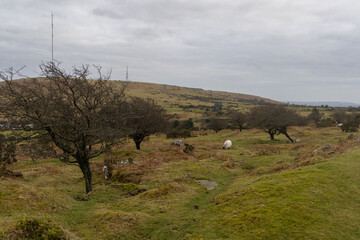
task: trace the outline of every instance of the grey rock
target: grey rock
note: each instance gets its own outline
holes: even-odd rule
[[[108,167],[106,166],[104,166],[102,170],[103,170],[104,176],[104,177],[107,181],[110,177],[109,170],[108,172]]]
[[[209,190],[207,191],[214,190],[218,184],[214,181],[208,180],[195,180],[196,182],[205,187],[207,188],[205,189]]]
[[[176,140],[172,142],[171,145],[179,146],[180,147],[183,143],[183,141],[181,140]]]

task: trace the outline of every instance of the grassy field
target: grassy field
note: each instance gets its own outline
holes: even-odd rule
[[[67,165],[55,159],[46,159],[33,161],[24,156],[19,156],[19,161],[11,166],[11,170],[23,172],[24,178],[0,178],[0,231],[6,231],[13,228],[17,221],[25,217],[47,219],[63,229],[71,239],[360,239],[360,173],[360,142],[355,138],[334,128],[292,127],[288,133],[295,139],[299,138],[302,142],[289,144],[284,136],[277,136],[277,141],[270,141],[267,134],[259,130],[246,130],[242,132],[229,130],[224,130],[218,133],[207,131],[197,132],[197,136],[185,139],[186,143],[193,145],[195,149],[192,154],[183,153],[183,147],[170,146],[171,140],[161,135],[153,136],[147,141],[143,143],[141,151],[135,150],[135,145],[130,141],[111,155],[103,155],[91,162],[94,176],[94,190],[90,195],[84,195],[85,187],[81,172],[77,166]],[[114,172],[117,177],[110,181],[103,179],[101,169],[105,158],[114,162]],[[218,184],[214,190],[208,190],[195,180],[208,180],[214,181]],[[222,143],[227,139],[233,140],[232,150],[222,150]],[[118,164],[127,159],[131,159],[134,164]]]

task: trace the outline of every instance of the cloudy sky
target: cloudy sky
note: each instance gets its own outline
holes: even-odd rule
[[[221,90],[256,95],[282,101],[346,101],[360,103],[360,1],[354,0],[192,0],[1,0],[0,17],[0,68],[26,66],[26,73],[33,76],[37,75],[39,63],[51,60],[51,11],[54,15],[54,58],[63,62],[64,68],[85,63],[101,65],[112,70],[112,79],[125,79],[126,66],[129,66],[129,80],[159,83],[215,90]]]

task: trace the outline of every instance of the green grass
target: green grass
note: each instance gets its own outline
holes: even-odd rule
[[[217,197],[209,215],[217,217],[210,220],[218,222],[217,228],[212,231],[218,231],[232,239],[360,239],[359,215],[360,199],[356,196],[360,196],[360,176],[358,172],[360,165],[360,150],[356,149],[343,155],[318,164],[265,176],[239,178],[232,184],[226,192]],[[204,228],[208,225],[204,222]]]
[[[268,135],[262,131],[256,130],[235,131],[223,130],[216,134],[211,131],[198,132],[196,136],[184,140],[196,147],[193,154],[186,154],[179,148],[170,145],[172,139],[165,139],[164,135],[153,136],[142,144],[142,151],[137,151],[133,142],[129,141],[114,153],[113,158],[119,161],[131,158],[140,164],[115,168],[121,171],[129,173],[135,172],[141,175],[139,182],[125,184],[103,180],[101,169],[105,155],[93,160],[94,191],[90,194],[85,196],[85,188],[80,169],[76,166],[68,165],[54,159],[45,159],[34,162],[22,156],[18,162],[9,167],[13,170],[21,171],[25,177],[16,179],[6,178],[0,179],[0,232],[14,227],[17,221],[24,217],[47,218],[70,234],[75,239],[359,239],[360,205],[359,169],[360,165],[360,150],[356,141],[346,139],[349,134],[341,133],[337,128],[318,129],[310,127],[296,127],[288,130],[291,137],[301,139],[300,143],[290,144],[284,136],[277,136],[277,141],[270,141]],[[208,191],[194,180],[203,179],[215,181],[218,185],[214,190]],[[222,151],[222,144],[227,139],[233,140],[233,149]],[[314,154],[314,150],[326,144],[332,144],[332,149]],[[147,190],[134,196],[127,193],[134,188]]]

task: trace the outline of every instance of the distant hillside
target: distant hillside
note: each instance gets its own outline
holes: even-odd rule
[[[263,103],[270,103],[279,104],[280,102],[258,96],[220,91],[205,90],[197,88],[182,87],[162,84],[139,82],[129,82],[127,88],[127,95],[136,96],[146,98],[152,98],[169,110],[171,112],[182,112],[186,110],[190,112],[196,112],[200,113],[206,111],[212,111],[215,102],[221,102],[225,111],[231,108],[242,110],[247,110],[253,106]]]
[[[333,101],[328,102],[324,101],[320,102],[311,102],[293,101],[288,101],[284,103],[287,103],[297,105],[315,106],[324,106],[326,105],[332,107],[360,107],[360,104],[349,102],[331,102]]]
[[[145,98],[151,98],[168,110],[169,113],[176,114],[180,118],[198,118],[204,116],[208,116],[207,112],[213,112],[214,102],[221,102],[222,106],[223,112],[233,109],[244,111],[248,111],[251,107],[265,103],[281,104],[281,103],[273,100],[252,95],[219,91],[205,90],[198,88],[192,88],[169,85],[152,83],[138,82],[126,82],[127,85],[126,90],[126,94],[130,96],[135,96]],[[114,81],[116,83],[126,83],[123,81]],[[24,79],[19,79],[18,81],[27,81]],[[0,86],[4,84],[4,82],[0,82]]]

